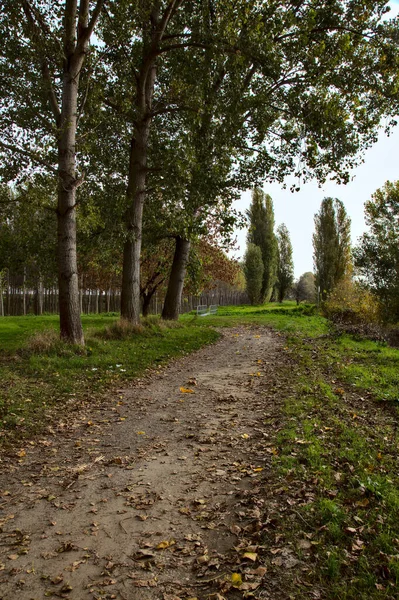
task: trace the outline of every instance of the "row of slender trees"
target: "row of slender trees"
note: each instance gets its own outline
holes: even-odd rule
[[[365,214],[368,230],[359,239],[354,248],[351,244],[351,221],[341,200],[328,197],[323,199],[319,210],[314,217],[313,251],[314,273],[304,273],[291,290],[297,300],[312,300],[317,289],[319,302],[324,302],[345,280],[347,292],[355,281],[359,290],[370,290],[379,303],[380,315],[384,320],[397,322],[399,318],[399,181],[387,182],[365,204]],[[288,233],[280,226],[276,237],[273,232],[274,222],[272,199],[260,190],[255,190],[249,212],[250,227],[244,265],[248,293],[252,303],[269,301],[274,286],[274,298],[281,301],[293,282],[292,250]],[[280,279],[283,271],[284,277]]]
[[[251,303],[256,304],[267,302],[274,296],[281,303],[292,286],[294,279],[293,251],[289,233],[287,228],[283,223],[274,232],[275,222],[272,198],[259,188],[255,188],[252,195],[252,200],[247,214],[249,222],[249,229],[247,239],[247,247],[244,259],[244,271],[248,295]]]
[[[388,9],[384,0],[324,0],[301,2],[260,0],[215,0],[203,2],[180,0],[5,0],[0,4],[0,63],[2,83],[0,94],[0,173],[3,181],[15,183],[42,177],[44,185],[56,190],[56,202],[48,196],[47,209],[55,211],[57,222],[57,259],[61,336],[72,342],[84,344],[80,315],[77,239],[77,220],[85,214],[111,251],[118,247],[122,257],[121,316],[135,323],[140,319],[140,261],[144,236],[154,240],[173,239],[175,247],[168,280],[163,316],[175,319],[191,245],[205,232],[227,240],[238,218],[231,205],[240,192],[263,180],[282,181],[290,172],[305,180],[315,176],[321,182],[332,173],[338,181],[346,181],[360,151],[375,141],[381,118],[395,116],[399,102],[397,23],[383,18]],[[34,210],[34,202],[25,206],[28,213]]]

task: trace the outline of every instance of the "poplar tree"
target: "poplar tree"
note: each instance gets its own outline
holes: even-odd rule
[[[278,301],[282,303],[287,293],[293,284],[294,278],[293,250],[288,229],[285,224],[281,224],[277,229],[276,235],[278,247],[277,279],[277,291]]]
[[[60,336],[71,343],[83,344],[84,340],[80,314],[77,263],[76,234],[76,216],[77,190],[84,181],[84,173],[79,171],[77,157],[77,137],[79,122],[84,113],[85,101],[90,80],[85,69],[91,50],[90,42],[103,8],[104,0],[55,0],[51,2],[43,0],[3,0],[0,4],[0,35],[2,40],[0,59],[2,84],[0,92],[0,142],[1,172],[10,181],[38,172],[51,173],[57,183],[57,251],[60,321]],[[80,81],[84,79],[86,91],[80,96]]]
[[[261,293],[263,278],[263,270],[264,270],[261,250],[259,246],[248,242],[246,252],[244,258],[244,272],[246,283],[246,289],[251,304],[254,305],[259,304],[261,300]]]
[[[320,290],[320,296],[321,300],[325,300],[328,295],[336,285],[351,269],[350,219],[347,215],[344,205],[341,200],[328,197],[323,199],[320,210],[315,216],[315,231],[313,235],[314,263],[316,281],[316,285]]]
[[[355,264],[360,274],[372,291],[378,298],[382,306],[384,316],[387,320],[398,321],[399,317],[399,181],[393,182],[387,181],[384,186],[376,191],[365,205],[365,219],[369,228],[368,232],[364,233],[359,240],[358,246],[354,249]]]
[[[274,226],[275,222],[274,217],[273,203],[271,197],[263,192],[260,188],[254,188],[252,196],[252,201],[249,210],[246,212],[249,219],[249,229],[247,239],[248,243],[256,245],[260,248],[263,265],[263,271],[262,284],[260,294],[260,301],[263,303],[270,300],[277,277],[277,272],[278,250],[276,237],[274,231]]]

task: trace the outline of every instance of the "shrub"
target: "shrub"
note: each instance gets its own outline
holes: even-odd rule
[[[90,354],[90,350],[83,346],[70,343],[60,339],[59,333],[52,329],[47,329],[47,330],[35,332],[26,342],[23,348],[21,348],[20,353],[53,355],[67,357],[79,355],[86,355]]]
[[[330,294],[328,298],[323,304],[323,311],[326,317],[335,323],[340,324],[352,324],[350,325],[377,323],[380,317],[380,309],[379,304],[373,295],[358,282],[355,282],[349,277],[343,279],[338,283]]]
[[[35,332],[26,342],[25,349],[29,352],[36,354],[41,354],[48,353],[54,350],[60,341],[59,336],[55,330],[51,329],[47,329],[47,330]]]
[[[150,334],[160,335],[168,329],[174,329],[183,327],[183,324],[177,321],[173,321],[161,320],[159,316],[153,315],[149,315],[141,320],[140,324],[133,324],[125,319],[121,319],[108,326],[103,330],[97,333],[97,336],[109,340],[123,340],[134,336],[143,335],[152,335]]]

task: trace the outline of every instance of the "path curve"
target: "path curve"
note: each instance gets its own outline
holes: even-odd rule
[[[10,459],[0,478],[1,499],[0,600],[41,600],[45,598],[147,600],[177,600],[215,598],[242,598],[244,593],[258,590],[257,597],[268,598],[263,578],[266,570],[256,561],[254,548],[246,547],[244,533],[254,528],[261,517],[264,501],[257,493],[271,466],[273,451],[265,423],[278,417],[278,408],[273,402],[273,390],[278,384],[275,369],[285,359],[281,338],[266,328],[241,327],[225,330],[217,343],[178,360],[118,391],[87,414],[50,430],[50,434],[25,447]],[[244,561],[247,573],[244,586],[234,587],[234,576]]]

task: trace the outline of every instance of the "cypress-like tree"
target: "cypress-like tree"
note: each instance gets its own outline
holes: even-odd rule
[[[263,275],[260,299],[261,303],[269,301],[277,278],[277,266],[278,250],[276,237],[274,233],[274,216],[273,203],[271,197],[263,192],[260,188],[254,188],[252,195],[252,201],[249,209],[247,213],[250,225],[247,240],[249,244],[254,244],[260,248],[262,257],[263,267]]]
[[[343,203],[338,199],[328,197],[323,199],[320,210],[315,216],[315,231],[313,235],[314,261],[316,284],[320,289],[320,296],[323,301],[327,296],[341,279],[350,271],[351,263],[350,228],[351,221],[347,214]]]
[[[289,232],[285,224],[281,224],[277,229],[277,233],[276,235],[278,247],[277,281],[277,296],[280,303],[283,301],[288,291],[292,286],[294,279],[293,251],[291,242]]]
[[[244,271],[246,282],[246,287],[250,302],[252,305],[259,304],[261,297],[261,293],[263,278],[263,265],[261,249],[254,244],[248,242],[246,252],[244,258]]]

